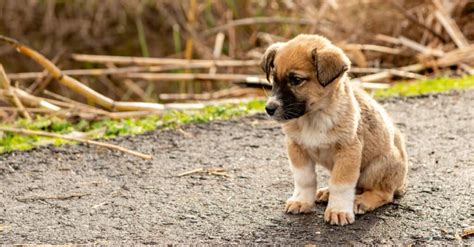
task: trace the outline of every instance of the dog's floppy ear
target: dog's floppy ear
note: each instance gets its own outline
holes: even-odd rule
[[[269,80],[269,78],[271,70],[274,66],[273,62],[277,51],[283,44],[284,43],[279,42],[277,43],[275,43],[269,46],[262,57],[261,62],[261,64],[260,64],[263,71],[265,72],[267,80]]]
[[[319,52],[316,48],[312,50],[312,58],[314,62],[316,68],[317,78],[320,84],[324,87],[326,86],[341,76],[349,69],[350,63],[349,59],[340,51],[336,49],[324,49]]]

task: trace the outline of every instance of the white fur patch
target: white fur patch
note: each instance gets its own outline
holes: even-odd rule
[[[353,212],[353,207],[355,196],[355,185],[336,185],[329,183],[329,194],[328,207],[335,211],[340,212]]]
[[[331,116],[328,115],[322,112],[318,112],[313,116],[311,120],[307,119],[300,121],[300,131],[292,134],[291,136],[296,142],[308,147],[318,147],[331,144],[337,141],[337,136],[333,135],[330,135],[329,131],[333,128],[334,124]]]
[[[292,197],[288,200],[308,203],[310,205],[314,204],[315,200],[315,195],[317,184],[316,179],[315,168],[313,164],[309,164],[303,167],[296,167],[289,165],[293,173],[294,181],[294,191]]]

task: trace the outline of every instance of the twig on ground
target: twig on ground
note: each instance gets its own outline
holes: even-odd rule
[[[224,168],[222,168],[216,167],[218,168],[212,167],[214,168],[199,168],[179,174],[176,176],[179,177],[196,174],[202,174],[215,175],[219,176],[232,177],[228,174],[227,174]]]
[[[17,197],[16,200],[23,202],[39,200],[66,200],[76,198],[80,198],[82,197],[91,195],[91,193],[71,193],[73,194],[57,195],[36,195],[29,197]]]
[[[152,159],[152,155],[148,155],[122,147],[117,145],[91,140],[84,139],[80,138],[68,137],[63,135],[46,132],[40,131],[36,131],[24,129],[5,127],[0,127],[0,131],[18,133],[18,134],[29,135],[49,137],[56,138],[73,141],[85,143],[98,146],[105,147],[111,149],[120,151],[129,154],[148,160]]]
[[[470,226],[464,229],[463,230],[462,236],[461,237],[463,238],[474,235],[474,226]]]

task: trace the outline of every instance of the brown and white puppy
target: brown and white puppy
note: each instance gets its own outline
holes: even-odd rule
[[[300,35],[285,43],[275,43],[268,48],[262,59],[262,67],[273,86],[272,95],[267,102],[266,111],[275,120],[281,123],[286,137],[290,167],[294,177],[294,193],[287,201],[285,211],[289,213],[307,213],[313,208],[315,201],[328,201],[324,216],[325,220],[331,224],[344,225],[354,222],[354,214],[361,214],[375,209],[392,201],[395,194],[403,194],[407,169],[407,158],[403,138],[383,108],[367,94],[350,83],[346,74],[350,66],[350,61],[342,51],[325,38],[317,35]],[[320,164],[331,171],[329,187],[317,190],[315,164]]]

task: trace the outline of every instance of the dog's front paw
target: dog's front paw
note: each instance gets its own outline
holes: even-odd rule
[[[332,206],[332,207],[328,206],[325,211],[324,215],[325,221],[331,224],[332,225],[345,225],[353,223],[355,219],[354,213],[352,209],[342,208]]]
[[[294,214],[309,213],[312,209],[314,205],[314,203],[305,202],[295,201],[291,200],[291,198],[287,200],[285,208],[285,212],[287,213]]]

